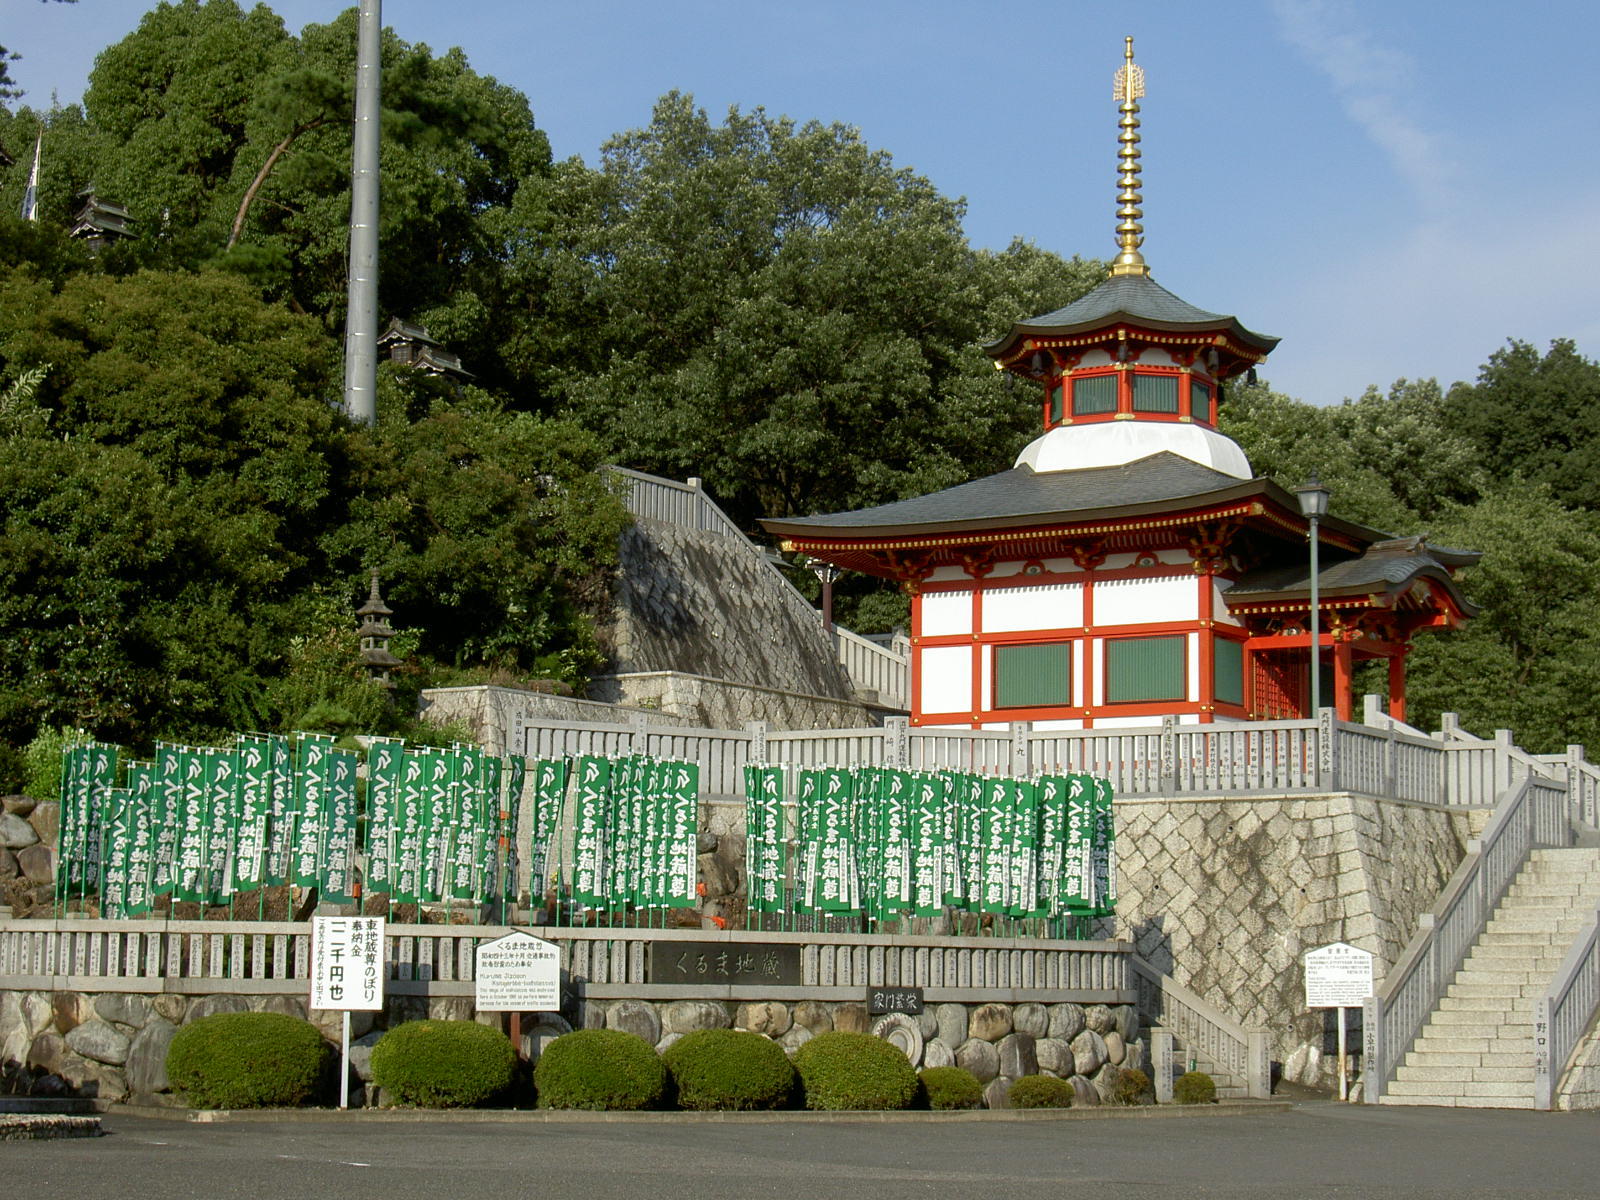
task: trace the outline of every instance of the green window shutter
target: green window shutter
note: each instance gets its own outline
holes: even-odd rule
[[[1113,639],[1105,643],[1105,682],[1107,703],[1158,700],[1182,700],[1187,698],[1186,637],[1181,635],[1147,638]]]
[[[995,672],[995,707],[1062,706],[1071,704],[1071,643],[1004,645],[996,647],[994,664]]]
[[[1190,406],[1190,416],[1196,420],[1210,422],[1212,418],[1211,413],[1211,387],[1197,380],[1191,379]]]
[[[1049,419],[1052,424],[1059,423],[1063,417],[1063,386],[1059,381],[1051,387],[1049,393]]]
[[[1178,414],[1178,404],[1178,377],[1174,375],[1152,375],[1135,373],[1133,384],[1133,410],[1139,412]]]
[[[1214,698],[1218,701],[1242,706],[1244,702],[1244,665],[1243,644],[1217,635],[1213,643],[1213,686]]]
[[[1109,374],[1072,380],[1072,407],[1074,416],[1081,416],[1115,412],[1117,405],[1117,380],[1115,374]]]

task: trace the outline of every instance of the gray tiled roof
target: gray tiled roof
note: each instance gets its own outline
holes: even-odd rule
[[[924,496],[860,510],[808,517],[763,520],[768,530],[781,535],[831,530],[865,533],[897,530],[935,532],[949,528],[972,528],[1027,519],[1068,517],[1075,522],[1094,519],[1096,515],[1111,510],[1192,499],[1214,493],[1256,494],[1268,485],[1262,480],[1243,480],[1211,469],[1168,451],[1127,464],[1070,471],[1036,472],[1026,465]]]
[[[1381,543],[1361,556],[1319,567],[1318,590],[1329,594],[1345,594],[1381,588],[1389,593],[1402,591],[1419,578],[1428,577],[1437,580],[1454,596],[1470,617],[1478,609],[1465,600],[1445,566],[1419,546],[1415,552],[1390,549]],[[1246,573],[1223,590],[1230,601],[1273,596],[1297,597],[1309,595],[1309,562],[1301,562],[1290,565],[1266,568]],[[1477,558],[1468,552],[1445,551],[1446,554]]]
[[[1211,312],[1191,305],[1146,276],[1126,275],[1109,278],[1083,297],[1060,309],[1021,322],[989,348],[1005,345],[1019,334],[1068,331],[1101,325],[1118,316],[1164,328],[1229,326],[1242,338],[1263,351],[1270,351],[1280,339],[1248,330],[1233,316]]]

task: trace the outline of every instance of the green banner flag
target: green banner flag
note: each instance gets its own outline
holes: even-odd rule
[[[297,817],[291,845],[290,882],[299,887],[319,887],[323,882],[321,869],[327,834],[328,789],[333,768],[331,756],[335,740],[329,735],[298,733],[296,737],[296,757],[295,784]]]
[[[172,896],[176,901],[204,902],[207,882],[208,788],[208,762],[203,750],[180,746],[177,750],[177,771],[179,782],[179,800],[177,840],[174,851]]]
[[[113,787],[105,790],[102,817],[105,827],[104,884],[101,895],[101,917],[111,919],[126,917],[127,886],[133,836],[131,824],[135,815],[130,789],[126,787]]]
[[[271,744],[265,737],[240,734],[237,739],[235,760],[239,775],[238,793],[239,815],[234,854],[234,890],[238,892],[253,890],[262,885],[266,866],[267,834],[271,814],[273,774]]]
[[[425,749],[410,749],[401,754],[399,772],[398,808],[395,826],[394,876],[390,895],[395,903],[414,904],[420,900],[425,852],[425,832],[428,781],[430,768],[429,751]]]
[[[483,808],[482,800],[484,751],[475,746],[457,745],[451,750],[455,760],[450,799],[451,836],[447,873],[447,894],[451,899],[472,900],[476,898],[477,871],[480,865],[480,824]]]
[[[153,908],[153,889],[155,834],[154,823],[156,799],[159,793],[156,765],[151,762],[131,762],[128,766],[129,810],[125,818],[129,839],[126,880],[122,916],[136,917],[148,914]]]
[[[373,738],[366,748],[367,781],[365,843],[367,865],[364,889],[367,894],[384,893],[394,899],[396,880],[395,860],[401,807],[400,797],[405,759],[405,743],[399,739]]]
[[[699,793],[699,767],[695,763],[675,761],[668,764],[667,794],[668,798],[668,818],[664,823],[664,840],[668,848],[668,870],[663,874],[666,881],[665,903],[672,908],[692,908],[696,904],[698,879],[697,828]]]
[[[608,899],[603,890],[607,874],[606,843],[611,762],[591,755],[578,759],[574,798],[575,841],[573,871],[573,898],[575,903],[589,907],[600,907]]]
[[[944,814],[947,801],[945,780],[937,774],[920,773],[914,777],[915,800],[914,813],[914,848],[912,874],[913,910],[917,916],[930,917],[941,913],[946,887],[945,881]]]
[[[536,906],[544,900],[555,882],[552,878],[552,845],[560,832],[563,805],[568,783],[568,760],[546,758],[537,761],[533,769],[532,809],[529,824],[529,884],[532,903]]]
[[[786,849],[783,824],[784,772],[781,766],[759,766],[752,764],[744,768],[746,803],[747,903],[752,912],[782,912]]]
[[[206,788],[205,899],[208,904],[226,903],[234,891],[231,872],[238,818],[240,776],[234,747],[205,747],[204,751]]]
[[[182,762],[179,746],[158,742],[155,765],[155,791],[152,804],[152,824],[154,832],[152,891],[157,896],[173,894],[177,848],[182,821]]]
[[[1093,889],[1092,900],[1094,916],[1106,916],[1114,913],[1116,905],[1116,887],[1115,842],[1112,786],[1106,779],[1094,780],[1094,821],[1091,853]]]
[[[1088,775],[1073,775],[1068,777],[1065,834],[1060,894],[1062,909],[1074,915],[1080,916],[1092,913],[1094,800],[1094,780]]]
[[[272,776],[265,865],[263,882],[268,885],[283,885],[289,882],[292,839],[297,817],[297,794],[293,766],[293,757],[288,738],[281,735],[267,735]]]
[[[319,898],[324,901],[349,904],[357,898],[355,874],[359,827],[357,778],[359,761],[356,752],[335,747],[330,749],[327,756],[327,790],[324,797],[325,831],[322,841],[319,872]]]
[[[437,902],[445,899],[447,890],[448,860],[450,845],[450,825],[453,819],[453,777],[456,765],[455,754],[441,747],[428,751],[419,899],[424,902]]]

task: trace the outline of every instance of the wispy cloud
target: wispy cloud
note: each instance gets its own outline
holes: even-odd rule
[[[1417,200],[1428,208],[1447,207],[1460,174],[1444,139],[1425,128],[1415,117],[1417,64],[1407,53],[1381,43],[1364,25],[1361,15],[1345,0],[1271,0],[1282,36],[1328,77],[1345,112],[1385,154],[1397,174],[1411,187]]]

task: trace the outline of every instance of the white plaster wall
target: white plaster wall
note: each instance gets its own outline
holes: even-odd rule
[[[972,651],[966,646],[920,648],[919,708],[923,713],[970,712],[972,699]]]
[[[921,623],[920,632],[922,636],[939,636],[971,633],[972,592],[968,590],[959,591],[926,593],[920,597]]]
[[[1083,626],[1083,586],[1077,582],[1012,588],[998,588],[983,591],[982,598],[982,632],[1051,631]]]
[[[1200,683],[1200,674],[1201,670],[1198,634],[1188,634],[1185,640],[1185,650],[1188,667],[1187,699],[1192,702],[1197,702],[1201,696]]]
[[[1170,578],[1097,581],[1095,585],[1095,626],[1099,628],[1136,624],[1196,620],[1199,616],[1198,590],[1193,576],[1178,576]]]
[[[1237,627],[1242,627],[1242,622],[1230,612],[1223,598],[1223,588],[1226,581],[1212,576],[1212,599],[1213,617],[1217,624],[1224,624]]]

